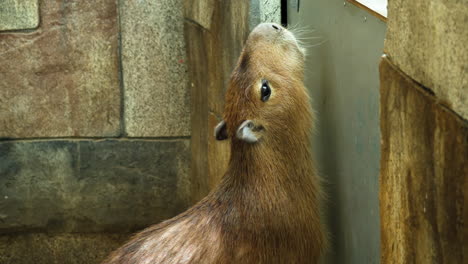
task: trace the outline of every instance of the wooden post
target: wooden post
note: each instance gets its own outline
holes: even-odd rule
[[[466,205],[467,198],[468,156],[468,123],[441,104],[436,97],[396,68],[388,59],[384,58],[380,64],[381,84],[381,138],[382,145],[380,185],[380,200],[382,240],[382,263],[466,263],[466,231],[467,210]]]
[[[189,79],[191,90],[191,142],[192,154],[191,169],[192,177],[191,188],[193,202],[200,200],[217,184],[225,171],[229,156],[229,143],[225,141],[219,142],[215,141],[213,133],[214,126],[221,120],[224,106],[224,96],[229,78],[231,72],[241,51],[249,32],[248,18],[249,10],[249,1],[185,0],[184,4],[185,10],[185,36],[187,48]]]

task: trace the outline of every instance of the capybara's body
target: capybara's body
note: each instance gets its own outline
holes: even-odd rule
[[[227,93],[224,120],[216,129],[217,139],[231,139],[231,156],[227,171],[218,187],[201,201],[185,212],[160,224],[150,227],[134,236],[130,241],[112,254],[104,263],[109,264],[184,264],[189,263],[212,264],[216,263],[267,264],[317,263],[326,246],[326,236],[321,223],[320,214],[321,193],[318,178],[314,169],[310,149],[310,136],[312,125],[312,113],[307,92],[303,84],[304,53],[292,33],[276,24],[261,24],[250,34],[236,68],[233,73]]]

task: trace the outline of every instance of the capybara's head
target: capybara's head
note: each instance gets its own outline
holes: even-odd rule
[[[289,137],[293,137],[310,126],[310,113],[309,98],[306,90],[303,85],[304,67],[305,54],[295,37],[289,30],[277,24],[271,23],[264,23],[259,25],[250,33],[238,62],[232,74],[227,92],[223,120],[215,129],[215,135],[218,140],[232,138],[233,142],[245,142],[253,144],[262,144],[272,140],[283,140]]]

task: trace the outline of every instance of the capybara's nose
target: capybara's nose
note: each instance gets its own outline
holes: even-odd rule
[[[275,32],[281,32],[283,28],[283,27],[278,24],[274,23],[263,23],[259,25],[258,25],[254,31],[261,34],[271,34]]]
[[[267,26],[275,30],[276,31],[280,32],[282,30],[282,26],[278,25],[280,24],[272,23],[267,23]]]

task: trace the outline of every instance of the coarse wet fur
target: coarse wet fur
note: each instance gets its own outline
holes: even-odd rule
[[[231,156],[227,171],[218,187],[202,200],[187,211],[169,220],[148,228],[137,234],[126,244],[110,255],[104,263],[109,264],[123,263],[130,264],[174,264],[197,263],[207,264],[218,263],[266,264],[317,263],[326,248],[327,240],[321,221],[320,204],[322,195],[318,177],[314,169],[310,147],[310,137],[312,125],[312,111],[307,92],[303,84],[305,55],[292,33],[279,25],[265,23],[256,27],[249,36],[237,65],[233,72],[227,92],[224,119],[216,129],[216,136],[218,140],[231,139]],[[261,90],[266,82],[271,91],[266,101]]]

